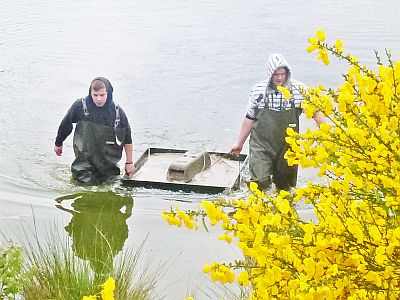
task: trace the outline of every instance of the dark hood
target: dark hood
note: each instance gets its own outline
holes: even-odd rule
[[[105,84],[107,93],[107,100],[104,106],[104,107],[108,107],[111,105],[115,106],[114,105],[113,96],[113,88],[110,82],[107,78],[103,77],[95,77],[90,84],[89,88],[89,92],[88,99],[90,99],[93,104],[93,100],[91,96],[91,88],[93,81],[98,80],[102,81]]]

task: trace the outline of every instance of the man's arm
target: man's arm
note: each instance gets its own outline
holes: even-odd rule
[[[57,135],[55,142],[54,150],[57,156],[61,156],[63,149],[63,143],[65,139],[69,136],[72,131],[73,127],[71,119],[71,112],[69,111],[65,117],[63,119],[59,127]]]
[[[241,127],[237,143],[231,148],[230,153],[235,155],[239,155],[242,150],[244,144],[251,131],[252,127],[255,122],[253,119],[250,119],[246,117],[243,121]]]
[[[128,175],[132,173],[135,169],[134,163],[133,160],[133,144],[124,144],[124,148],[126,157],[125,167],[125,171]]]
[[[56,155],[61,156],[63,149],[63,143],[66,138],[71,134],[73,127],[73,123],[76,123],[79,119],[79,111],[82,110],[81,100],[76,100],[72,105],[64,117],[59,126],[57,134],[55,141],[54,152],[55,150]]]
[[[125,128],[124,150],[126,155],[126,159],[125,166],[124,168],[126,173],[128,176],[134,172],[135,168],[133,158],[133,148],[132,137],[131,128],[126,114],[122,107],[119,106],[120,116],[120,124],[121,128]]]
[[[245,118],[242,123],[237,142],[230,150],[230,153],[234,155],[239,155],[242,150],[243,146],[247,139],[255,122],[256,109],[259,105],[259,101],[263,99],[263,93],[262,93],[266,86],[267,82],[260,82],[253,87],[251,91],[248,104]]]

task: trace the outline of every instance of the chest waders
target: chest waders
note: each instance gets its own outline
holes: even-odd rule
[[[76,126],[73,141],[73,146],[75,155],[75,159],[72,164],[71,169],[72,175],[79,183],[88,184],[98,184],[110,177],[115,176],[120,174],[120,169],[117,164],[121,160],[126,128],[118,128],[119,122],[119,109],[116,105],[116,118],[114,127],[102,125],[86,120],[89,113],[87,109],[85,98],[82,101],[85,118],[77,123]]]
[[[260,189],[265,190],[271,186],[271,181],[275,184],[278,190],[288,190],[292,187],[296,187],[297,177],[297,165],[292,166],[288,166],[287,161],[283,156],[289,147],[285,140],[286,134],[286,129],[289,127],[298,132],[299,128],[299,117],[302,109],[293,107],[286,110],[278,111],[267,109],[262,109],[257,116],[257,120],[252,129],[249,144],[249,168],[251,180],[258,183]]]

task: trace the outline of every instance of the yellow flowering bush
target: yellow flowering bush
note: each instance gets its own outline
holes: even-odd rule
[[[105,300],[114,300],[115,280],[111,277],[110,276],[102,286],[102,290],[97,294],[95,295],[85,296],[81,299],[84,300],[100,300],[98,299]]]
[[[309,39],[308,52],[317,52],[317,59],[329,65],[329,54],[350,64],[342,85],[335,89],[322,87],[312,88],[305,92],[305,102],[303,106],[307,117],[311,118],[317,110],[323,112],[329,121],[314,131],[309,129],[301,135],[288,128],[286,140],[292,148],[284,155],[291,165],[298,164],[305,168],[314,167],[319,169],[319,176],[326,178],[326,184],[309,183],[306,187],[298,188],[291,194],[282,190],[278,195],[266,195],[258,189],[255,183],[250,184],[251,195],[242,200],[220,200],[216,202],[203,201],[201,210],[183,212],[178,208],[163,212],[163,216],[171,224],[195,229],[199,220],[208,219],[211,225],[220,225],[225,232],[220,238],[228,243],[234,243],[240,248],[244,258],[233,263],[213,262],[204,266],[204,272],[210,274],[211,278],[224,284],[235,282],[250,289],[247,299],[400,299],[400,197],[400,108],[400,62],[392,60],[391,53],[386,51],[388,64],[384,65],[377,52],[377,70],[373,71],[360,63],[357,58],[345,53],[342,41],[338,38],[333,46],[327,45],[325,32],[318,30],[316,35]],[[298,201],[303,201],[313,207],[317,221],[312,223],[301,218],[295,208]]]
[[[283,93],[285,99],[288,100],[291,98],[291,94],[288,88],[286,88],[282,86],[277,86],[277,89]]]

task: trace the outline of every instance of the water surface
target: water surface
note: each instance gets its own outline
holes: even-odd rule
[[[399,18],[400,6],[395,0],[373,1],[313,0],[306,2],[292,0],[276,3],[259,0],[251,1],[184,1],[178,0],[120,1],[62,1],[58,0],[10,1],[0,0],[0,92],[3,100],[0,115],[0,228],[11,236],[18,235],[18,224],[31,224],[34,218],[39,231],[43,233],[55,222],[68,237],[68,227],[77,217],[72,212],[73,194],[92,192],[92,199],[113,191],[113,199],[122,195],[132,198],[132,213],[126,214],[126,205],[115,211],[121,223],[115,231],[123,234],[118,247],[137,247],[147,237],[146,254],[172,262],[158,292],[168,299],[182,299],[188,292],[197,291],[197,299],[209,299],[205,293],[212,284],[201,274],[202,263],[217,260],[230,260],[239,256],[238,250],[214,239],[215,235],[201,231],[192,233],[167,226],[160,216],[161,211],[177,204],[190,208],[196,207],[206,195],[191,194],[187,195],[162,190],[127,189],[115,183],[95,188],[85,189],[71,185],[69,166],[73,159],[72,138],[66,140],[63,157],[55,157],[53,144],[59,122],[73,101],[87,93],[90,81],[97,76],[108,77],[115,88],[114,98],[126,111],[132,125],[136,159],[149,147],[158,147],[226,152],[235,142],[246,108],[249,91],[253,84],[264,78],[266,57],[275,51],[285,56],[293,68],[293,77],[311,86],[320,84],[335,87],[341,82],[340,73],[346,69],[342,63],[334,62],[327,68],[305,51],[307,40],[319,28],[324,29],[332,42],[340,36],[346,48],[368,65],[374,65],[374,48],[383,54],[385,48],[392,49],[394,59],[400,56]],[[299,186],[317,178],[314,171],[301,171],[299,177]],[[93,219],[90,215],[96,211],[94,204],[86,204],[93,208],[84,211],[85,221]],[[312,121],[301,118],[303,129],[314,126]],[[71,197],[63,203],[64,209],[57,208],[59,197]]]

